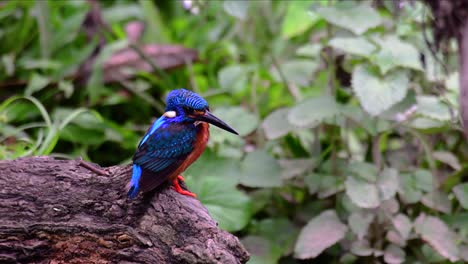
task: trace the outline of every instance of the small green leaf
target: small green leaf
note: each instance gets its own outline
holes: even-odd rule
[[[399,185],[398,171],[396,169],[390,168],[385,168],[381,173],[379,179],[378,177],[377,185],[378,187],[381,200],[386,200],[390,199],[394,197]]]
[[[294,178],[303,174],[307,171],[312,170],[315,165],[314,160],[312,159],[281,159],[280,158],[279,163],[282,169],[282,179],[286,179],[285,180]]]
[[[287,61],[280,64],[281,74],[276,67],[272,69],[272,77],[278,82],[282,82],[284,81],[282,76],[284,76],[288,82],[291,82],[299,86],[307,86],[312,77],[313,73],[317,70],[319,64],[315,61],[310,59],[304,60],[306,59],[297,59],[295,60]]]
[[[286,14],[283,20],[282,29],[282,36],[286,38],[290,38],[301,34],[311,27],[319,20],[319,16],[315,13],[310,11],[311,1],[292,1],[288,3]]]
[[[242,162],[241,166],[241,170],[240,183],[246,186],[251,187],[261,187],[265,188],[272,187],[279,187],[282,185],[281,176],[281,169],[277,161],[270,155],[266,151],[262,150],[257,150],[247,154],[246,158]]]
[[[406,255],[404,251],[399,247],[391,244],[387,246],[384,253],[384,259],[385,263],[392,264],[399,264],[404,262],[405,260]]]
[[[433,189],[433,177],[431,172],[427,170],[424,170],[420,169],[414,172],[414,186],[422,190],[427,192],[431,192]]]
[[[230,15],[237,18],[241,20],[245,20],[246,19],[249,5],[249,1],[244,1],[228,0],[224,0],[223,5],[224,11]]]
[[[218,74],[218,80],[220,87],[227,90],[231,92],[243,92],[248,88],[247,83],[250,71],[250,67],[243,65],[228,65],[220,70]]]
[[[410,219],[405,215],[400,213],[392,219],[392,222],[395,228],[402,237],[404,240],[408,239],[412,228],[412,224]]]
[[[336,49],[341,50],[348,54],[361,56],[366,57],[370,57],[372,53],[376,50],[376,46],[362,37],[346,38],[341,37],[337,37],[329,40],[329,45]]]
[[[34,93],[39,91],[46,87],[50,82],[50,80],[48,77],[35,73],[31,76],[31,77],[26,88],[24,93],[26,97],[27,96],[31,96]]]
[[[417,113],[430,118],[440,121],[449,121],[451,118],[450,109],[446,104],[442,103],[439,97],[433,96],[417,96]]]
[[[287,121],[287,117],[289,113],[289,108],[283,108],[276,110],[269,114],[262,123],[262,127],[268,140],[276,139],[282,137],[286,135],[290,132],[294,130],[294,126]]]
[[[468,183],[464,183],[462,184],[457,185],[453,188],[453,192],[463,208],[468,210]]]
[[[342,224],[334,210],[327,210],[309,221],[305,227],[301,231],[295,246],[294,252],[294,256],[299,259],[307,259],[316,257],[326,249],[343,239],[348,228],[346,225]]]
[[[211,216],[218,222],[220,227],[230,232],[238,231],[245,227],[250,220],[251,217],[252,203],[249,197],[241,191],[237,190],[234,184],[226,183],[225,179],[216,177],[203,177],[195,179],[194,177],[187,177],[187,185],[191,191],[197,194],[197,197],[208,210]]]
[[[261,236],[250,235],[243,238],[242,243],[246,248],[251,255],[249,261],[246,263],[251,264],[264,264],[277,263],[281,256],[281,252],[280,248],[276,244]]]
[[[356,34],[360,35],[364,33],[371,28],[375,27],[381,24],[382,20],[378,12],[375,10],[367,3],[356,4],[347,2],[341,2],[331,7],[321,7],[317,9],[316,13],[321,16],[330,23],[349,30]]]
[[[435,159],[450,166],[451,167],[455,170],[460,170],[463,168],[462,167],[457,157],[452,153],[448,151],[434,151],[432,154]]]
[[[291,109],[288,115],[288,120],[294,125],[301,127],[313,127],[324,121],[325,119],[334,117],[340,113],[340,105],[336,102],[334,98],[330,96],[321,96],[308,99],[300,103]]]
[[[442,191],[435,190],[429,193],[428,193],[422,197],[421,201],[424,205],[428,207],[439,211],[448,214],[450,214],[452,206],[447,194],[442,192]]]
[[[377,208],[380,204],[378,189],[376,185],[363,180],[352,176],[348,176],[345,183],[346,187],[346,193],[355,204],[362,208]]]
[[[214,116],[215,115],[225,122],[233,128],[238,132],[240,136],[245,136],[253,132],[257,127],[259,123],[257,116],[241,107],[224,107],[222,108],[216,108],[213,112]],[[228,134],[228,132],[222,131],[223,133]]]
[[[353,162],[349,165],[348,169],[351,174],[361,179],[368,181],[375,182],[377,179],[378,171],[377,167],[373,164],[372,163],[360,162]]]
[[[398,192],[401,198],[404,202],[409,204],[418,202],[421,199],[422,195],[422,191],[416,186],[415,182],[414,175],[409,173],[402,173],[400,176],[400,182]]]
[[[378,65],[380,69],[382,74],[386,74],[390,70],[394,68],[399,66],[413,69],[418,70],[423,70],[420,59],[420,55],[418,50],[411,44],[403,41],[397,37],[391,35],[383,38],[374,38],[374,41],[380,45],[380,49],[374,57],[373,62]]]
[[[431,245],[439,254],[453,262],[457,261],[459,258],[459,251],[457,246],[455,242],[456,241],[456,237],[452,230],[442,221],[439,218],[422,214],[421,213],[415,221],[415,229],[416,233],[420,235],[422,239]]]
[[[352,87],[358,98],[362,106],[370,115],[375,116],[380,114],[405,98],[408,89],[409,81],[406,71],[394,71],[382,77],[371,71],[369,67],[364,65],[360,65],[354,68],[352,75]]]
[[[357,236],[359,240],[362,240],[367,233],[368,228],[374,219],[375,215],[370,213],[357,212],[353,212],[350,216],[348,222],[349,226],[353,232]]]
[[[293,249],[295,242],[299,232],[298,228],[289,220],[286,218],[268,218],[255,223],[254,222],[252,229],[250,233],[254,235],[258,235],[262,237],[266,238],[272,243],[278,246],[281,252],[281,255],[287,255],[291,253]]]

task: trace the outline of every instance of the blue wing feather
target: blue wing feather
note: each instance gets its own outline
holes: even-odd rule
[[[140,143],[133,159],[134,166],[132,179],[130,185],[129,197],[133,195],[130,191],[135,192],[134,197],[138,192],[138,190],[147,191],[154,189],[168,178],[182,163],[193,150],[194,142],[196,138],[196,127],[192,124],[176,122],[171,122],[163,117],[155,121],[155,122]],[[138,173],[139,167],[141,171]]]

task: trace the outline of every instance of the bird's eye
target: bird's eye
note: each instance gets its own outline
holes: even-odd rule
[[[184,108],[184,112],[188,114],[192,114],[194,111],[194,109],[189,107],[182,107]]]

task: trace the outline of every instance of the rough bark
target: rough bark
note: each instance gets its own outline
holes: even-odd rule
[[[110,175],[100,175],[80,165],[80,161],[58,160],[49,157],[20,158],[13,161],[0,161],[0,263],[224,263],[244,263],[249,259],[248,254],[237,238],[225,231],[219,229],[216,223],[197,199],[179,194],[165,186],[154,192],[130,201],[126,199],[125,186],[130,176],[130,167],[115,166],[103,169]]]

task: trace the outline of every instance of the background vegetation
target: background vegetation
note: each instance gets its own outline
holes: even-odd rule
[[[250,263],[368,263],[436,263],[468,261],[468,220],[467,145],[459,126],[456,45],[447,45],[440,54],[431,49],[431,29],[424,26],[431,17],[424,5],[417,1],[148,1],[11,1],[0,3],[0,159],[12,159],[29,155],[52,155],[63,158],[82,158],[104,165],[127,164],[145,130],[163,111],[165,94],[171,89],[185,87],[205,96],[216,114],[239,131],[241,138],[213,128],[208,150],[186,173],[188,184],[223,228],[239,236],[252,255]],[[115,52],[124,49],[140,56],[123,55],[121,62]],[[149,54],[142,44],[151,44],[158,54]]]

